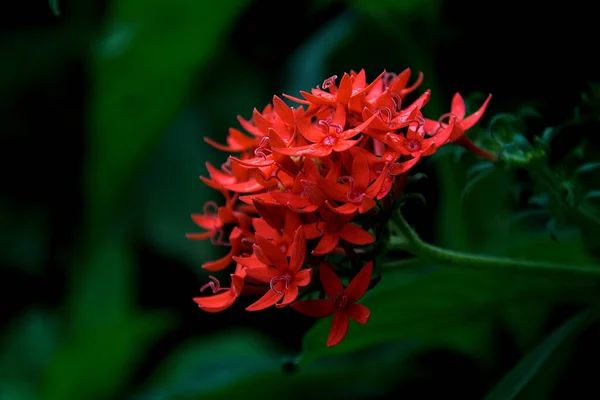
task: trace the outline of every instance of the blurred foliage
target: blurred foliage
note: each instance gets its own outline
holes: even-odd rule
[[[571,195],[598,209],[600,100],[598,64],[582,39],[594,34],[593,14],[584,4],[564,10],[541,5],[528,11],[515,1],[482,5],[470,0],[395,1],[337,0],[296,2],[225,0],[219,2],[114,0],[85,2],[52,0],[32,6],[20,2],[2,16],[1,117],[0,257],[3,307],[0,343],[0,399],[205,399],[239,396],[336,398],[431,397],[452,394],[462,398],[538,398],[597,397],[600,390],[586,365],[599,357],[600,324],[589,316],[581,323],[581,307],[599,293],[597,282],[443,269],[429,265],[385,276],[363,300],[373,314],[367,326],[352,325],[344,343],[330,350],[324,345],[331,319],[316,322],[284,309],[248,315],[241,303],[218,315],[201,313],[191,300],[207,277],[199,266],[218,252],[210,243],[186,241],[184,233],[196,229],[188,217],[208,199],[222,200],[198,181],[207,160],[217,165],[226,159],[203,142],[203,135],[221,141],[238,114],[248,118],[282,91],[294,95],[346,70],[365,68],[371,79],[382,71],[425,71],[424,87],[434,92],[425,114],[438,115],[448,109],[452,94],[459,89],[474,110],[489,91],[494,96],[480,129],[469,131],[475,141],[491,149],[501,140],[525,153],[538,144],[533,137],[547,138],[544,150],[562,200]],[[492,167],[466,153],[441,152],[419,168],[429,177],[413,184],[428,203],[407,202],[406,216],[426,240],[458,250],[575,264],[599,262],[598,227],[592,218],[548,225],[558,214],[545,187],[521,169]],[[547,22],[577,20],[580,29],[570,32]],[[555,57],[558,40],[572,44]]]

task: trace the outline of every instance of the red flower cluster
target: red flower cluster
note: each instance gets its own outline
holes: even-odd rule
[[[479,120],[490,98],[473,114],[465,119],[465,106],[461,96],[456,93],[449,113],[438,120],[425,119],[421,112],[431,96],[429,90],[408,105],[405,99],[422,82],[422,73],[412,86],[408,86],[411,72],[408,68],[399,75],[384,72],[368,85],[364,70],[344,75],[337,86],[336,75],[324,81],[322,87],[301,93],[304,99],[284,96],[302,106],[291,108],[276,95],[262,113],[255,109],[250,122],[240,117],[239,121],[246,133],[231,127],[226,145],[206,139],[215,148],[234,154],[219,169],[207,163],[209,177],[200,177],[204,183],[222,193],[225,199],[223,207],[210,202],[205,205],[203,214],[192,215],[193,221],[206,231],[186,235],[192,239],[210,239],[214,245],[229,246],[229,253],[221,259],[203,264],[207,271],[219,271],[235,265],[230,287],[222,288],[216,277],[200,290],[211,288],[214,295],[194,298],[199,307],[209,312],[220,312],[232,305],[238,296],[247,293],[262,296],[246,310],[257,311],[271,306],[282,307],[290,305],[299,312],[316,317],[335,316],[327,344],[332,346],[340,342],[347,332],[349,317],[364,325],[369,317],[369,309],[356,303],[368,289],[372,274],[372,262],[367,263],[345,288],[331,266],[323,260],[328,254],[360,251],[360,247],[374,243],[373,229],[365,221],[377,219],[381,212],[389,207],[401,192],[409,170],[423,157],[431,155],[442,145],[453,141],[483,157],[494,159],[493,155],[475,146],[463,133]],[[297,300],[300,290],[311,283],[313,270],[306,265],[318,266],[321,286],[329,299]]]

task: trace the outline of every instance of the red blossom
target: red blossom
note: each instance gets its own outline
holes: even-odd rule
[[[192,214],[192,221],[201,228],[200,232],[187,234],[188,239],[209,240],[215,245],[226,247],[227,253],[219,259],[205,262],[202,267],[209,271],[233,270],[230,287],[223,287],[215,277],[200,290],[212,289],[213,295],[193,298],[199,307],[209,312],[221,311],[231,306],[242,293],[260,297],[246,310],[257,311],[274,305],[279,308],[289,305],[301,312],[316,317],[335,315],[327,344],[331,346],[340,342],[346,333],[349,318],[366,324],[370,311],[356,303],[368,289],[373,269],[372,262],[367,263],[345,289],[338,277],[326,263],[330,254],[368,254],[374,243],[383,239],[375,236],[387,222],[384,216],[389,215],[403,191],[409,174],[421,158],[431,155],[440,147],[453,142],[480,156],[493,160],[495,156],[474,145],[464,134],[482,117],[491,95],[474,114],[466,116],[464,101],[458,93],[453,97],[450,112],[439,118],[429,119],[422,113],[432,94],[429,89],[409,100],[424,79],[421,72],[411,84],[411,69],[406,69],[398,75],[384,71],[369,83],[364,70],[327,78],[321,86],[301,93],[302,98],[282,95],[298,104],[290,106],[277,96],[261,111],[254,109],[249,120],[238,115],[240,128],[231,128],[223,144],[209,138],[205,139],[211,146],[230,154],[220,167],[206,162],[208,175],[199,178],[225,198],[223,206],[207,201],[202,213]],[[312,268],[320,264],[320,283],[329,299],[295,301],[300,294],[320,290],[311,283]]]
[[[321,263],[320,268],[320,280],[328,299],[317,299],[305,300],[297,302],[292,305],[293,309],[303,314],[317,318],[322,318],[334,315],[333,321],[327,342],[328,347],[334,346],[340,343],[348,331],[350,318],[361,324],[366,324],[370,316],[370,312],[365,306],[355,303],[360,300],[367,290],[371,280],[373,264],[369,261],[352,280],[346,288],[343,287],[342,283],[333,270],[326,263]]]

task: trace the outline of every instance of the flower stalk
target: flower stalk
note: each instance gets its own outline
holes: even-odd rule
[[[393,228],[402,235],[391,236],[388,250],[398,250],[410,252],[424,263],[440,264],[464,268],[505,271],[540,273],[548,273],[584,276],[600,280],[600,268],[596,266],[589,266],[569,265],[516,259],[486,255],[480,255],[446,249],[433,245],[424,242],[398,211],[391,222]],[[386,263],[386,269],[391,270],[396,266],[400,270],[406,268],[405,259],[397,262]]]

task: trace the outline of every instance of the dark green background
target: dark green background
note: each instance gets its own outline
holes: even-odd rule
[[[329,320],[316,325],[309,319],[286,310],[245,313],[246,298],[222,314],[205,314],[191,300],[208,277],[199,265],[220,255],[208,242],[186,241],[184,233],[197,230],[188,217],[210,199],[222,200],[199,181],[208,160],[218,165],[227,157],[202,142],[205,135],[221,142],[238,114],[246,118],[283,92],[293,95],[317,85],[331,75],[365,68],[370,80],[385,70],[399,72],[408,67],[426,73],[422,89],[434,90],[424,114],[433,119],[447,111],[454,91],[473,99],[473,111],[489,92],[494,96],[482,125],[498,112],[514,113],[529,104],[542,116],[527,123],[530,135],[570,119],[589,81],[598,81],[597,23],[591,7],[573,1],[551,9],[548,2],[440,0],[266,1],[132,0],[80,1],[60,1],[58,16],[46,2],[14,2],[2,12],[0,90],[0,290],[2,309],[0,348],[0,399],[135,399],[282,398],[433,398],[455,396],[462,399],[481,399],[521,358],[576,312],[596,288],[588,281],[433,269],[384,275],[380,285],[364,299],[374,315],[367,326],[352,325],[344,344],[328,351],[325,344]],[[404,213],[426,240],[455,249],[526,258],[589,264],[578,229],[561,229],[555,244],[539,223],[512,224],[509,217],[525,207],[517,188],[529,190],[521,174],[499,170],[477,185],[464,200],[461,196],[469,168],[477,162],[472,156],[445,150],[417,168],[429,176],[411,188],[424,194],[428,204],[410,203]],[[599,394],[594,369],[599,352],[597,323],[582,333],[575,345],[564,343],[540,370],[527,384],[519,399],[580,398],[574,391]]]

